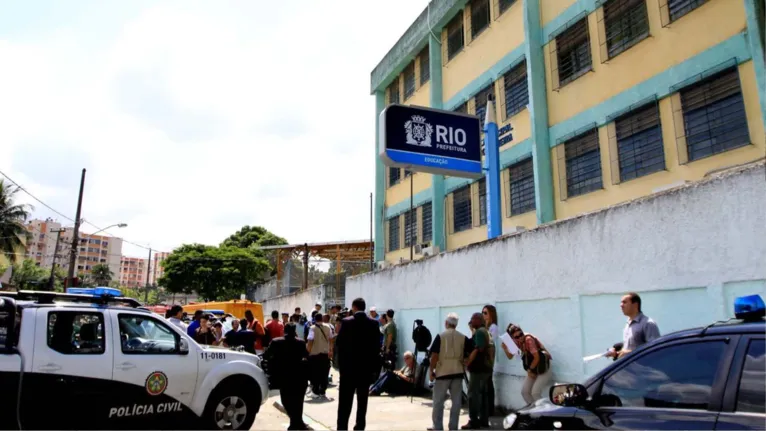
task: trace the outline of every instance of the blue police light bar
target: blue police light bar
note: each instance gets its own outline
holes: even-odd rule
[[[760,295],[755,294],[736,298],[734,302],[734,309],[736,319],[749,320],[759,320],[766,316],[766,305]]]
[[[67,291],[68,294],[76,294],[93,296],[102,297],[121,297],[122,295],[121,291],[118,289],[106,287],[98,287],[94,288],[68,288]]]

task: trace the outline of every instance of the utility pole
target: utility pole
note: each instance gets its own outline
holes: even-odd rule
[[[78,233],[79,234],[81,212],[84,188],[84,184],[86,172],[86,168],[82,170],[81,178],[78,201],[74,226],[73,231],[73,235],[68,272],[68,286],[73,287],[74,278],[77,252],[79,245]]]
[[[145,298],[145,304],[148,304],[148,297],[150,286],[150,267],[152,254],[152,250],[150,247],[149,252],[149,257],[147,263],[146,271],[147,271],[146,281]]]
[[[370,253],[370,271],[374,271],[374,242],[373,231],[374,221],[373,198],[373,193],[370,193],[370,248],[371,246]]]
[[[57,234],[54,251],[49,283],[49,290],[54,292],[55,288],[55,281],[54,277],[56,265],[56,261],[58,252],[60,237],[62,232],[65,232],[65,229],[51,229],[50,233],[55,233]]]

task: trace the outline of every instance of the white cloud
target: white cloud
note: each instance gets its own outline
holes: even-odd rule
[[[98,21],[98,13],[108,14],[106,3],[97,10],[79,10],[93,17],[62,17],[59,25],[31,40],[0,34],[0,120],[0,168],[55,208],[74,218],[80,168],[88,168],[83,217],[101,227],[124,221],[130,226],[112,233],[165,251],[189,241],[216,244],[244,224],[259,224],[294,242],[358,239],[369,235],[369,194],[374,187],[372,154],[374,150],[374,100],[369,94],[369,73],[427,4],[426,0],[391,0],[384,3],[346,1],[233,2],[173,2],[153,3],[111,27],[82,24]],[[144,256],[144,250],[126,244],[124,254]],[[37,204],[36,216],[53,215]]]

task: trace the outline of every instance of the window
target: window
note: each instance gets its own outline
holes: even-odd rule
[[[559,86],[562,86],[578,78],[578,77],[591,70],[592,63],[589,40],[587,17],[585,17],[556,37],[556,47],[558,63],[558,68]]]
[[[47,343],[51,349],[63,354],[103,354],[105,350],[105,339],[103,313],[98,313],[67,311],[50,312],[48,316]]]
[[[736,412],[741,412],[758,413],[762,414],[766,413],[766,399],[764,396],[764,387],[766,387],[766,368],[765,343],[763,339],[755,339],[750,341],[741,376],[737,396]]]
[[[397,251],[400,247],[399,232],[400,234],[400,219],[398,215],[394,217],[389,219],[388,222],[389,229],[388,244],[389,251]]]
[[[459,11],[453,20],[447,25],[447,50],[448,54],[447,59],[450,60],[463,49],[464,45],[463,11]]]
[[[641,108],[620,118],[615,121],[620,180],[625,181],[647,175],[665,169],[665,161],[658,105],[654,102]]]
[[[535,210],[535,192],[533,167],[532,158],[517,163],[509,167],[510,188],[510,215],[512,216],[521,214]]]
[[[413,60],[404,70],[404,101],[411,97],[414,93],[416,88],[415,73],[415,64]]]
[[[430,202],[423,205],[421,210],[422,214],[422,231],[423,229],[422,237],[423,243],[432,241],[432,205]]]
[[[472,228],[472,220],[471,213],[472,209],[471,202],[471,197],[470,184],[453,192],[453,233],[457,233]]]
[[[513,4],[517,0],[499,0],[498,3],[499,10],[499,14],[501,14],[508,10]]]
[[[475,99],[475,110],[476,114],[480,119],[483,124],[486,111],[486,107],[489,97],[494,97],[494,85],[495,84],[491,83],[476,94]]]
[[[467,113],[467,102],[464,102],[464,103],[460,105],[453,110],[453,112],[462,113]]]
[[[688,157],[690,161],[697,160],[749,144],[749,135],[746,115],[736,67],[717,74],[690,88],[682,90],[680,95],[683,114]]]
[[[422,50],[418,56],[420,60],[420,85],[422,86],[430,80],[430,66],[429,47],[428,43],[425,48]]]
[[[178,352],[178,343],[180,338],[170,327],[154,318],[149,316],[121,314],[118,316],[120,335],[122,348],[122,352],[126,354],[173,354]]]
[[[598,397],[598,404],[619,407],[638,407],[707,410],[710,399],[712,387],[715,380],[719,365],[727,344],[722,340],[674,345],[649,353],[628,364],[615,373],[605,379],[601,393]]]
[[[411,211],[407,211],[405,214],[405,224],[404,228],[405,238],[405,247],[414,246],[417,241],[417,213],[415,208]]]
[[[649,36],[649,27],[646,0],[611,0],[603,5],[607,51],[609,59],[626,50],[645,38]]]
[[[528,88],[527,79],[526,60],[522,62],[505,74],[503,78],[505,91],[505,118],[509,118],[519,112],[526,108],[529,102],[528,97]]]
[[[410,177],[412,175],[412,171],[405,169],[404,172],[404,178]]]
[[[567,195],[571,197],[580,195],[603,188],[602,187],[602,172],[597,128],[593,130],[571,140],[564,144],[565,148],[567,187]]]
[[[479,225],[487,225],[487,198],[486,183],[486,179],[481,179],[478,183],[479,207]]]
[[[401,179],[400,174],[400,169],[398,168],[391,168],[390,166],[389,171],[389,187],[390,187],[399,183]]]
[[[389,98],[389,104],[397,104],[400,102],[399,83],[399,78],[397,77],[388,88]]]
[[[471,34],[473,39],[489,26],[490,18],[490,11],[489,0],[472,0],[470,4],[471,18]]]
[[[692,11],[708,1],[706,0],[667,0],[667,4],[670,21],[672,22],[678,19]]]

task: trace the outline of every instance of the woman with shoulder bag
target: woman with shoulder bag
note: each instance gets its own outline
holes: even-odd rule
[[[510,324],[507,329],[507,333],[509,334],[520,351],[522,356],[523,367],[527,372],[527,377],[522,388],[522,397],[529,405],[542,397],[542,392],[550,383],[552,379],[551,364],[552,357],[549,352],[541,342],[534,336],[530,334],[525,334],[521,328],[514,324]],[[508,358],[511,359],[515,356],[510,353],[507,347],[503,343],[503,350]]]

